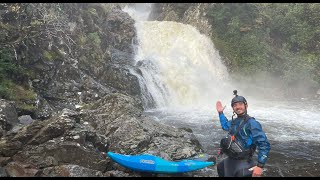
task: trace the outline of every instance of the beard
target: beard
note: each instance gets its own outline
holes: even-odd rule
[[[237,115],[237,116],[241,116],[245,115],[246,111],[247,110],[237,109],[234,111]]]

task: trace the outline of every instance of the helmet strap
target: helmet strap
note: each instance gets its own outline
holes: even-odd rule
[[[235,115],[236,115],[235,111],[233,111],[232,120],[233,121]]]

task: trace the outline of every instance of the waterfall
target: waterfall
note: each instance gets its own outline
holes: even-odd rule
[[[216,100],[228,95],[230,99],[232,90],[229,84],[229,79],[226,67],[222,64],[220,55],[209,38],[205,35],[200,33],[196,28],[190,25],[169,21],[146,21],[150,11],[145,11],[145,15],[136,12],[134,8],[127,7],[123,9],[130,14],[136,21],[135,25],[137,32],[137,43],[135,59],[136,63],[140,70],[140,73],[136,74],[140,80],[140,83],[143,94],[143,99],[146,109],[151,108],[164,108],[205,106],[216,102]]]
[[[219,98],[228,79],[228,75],[226,67],[221,63],[221,59],[218,52],[209,38],[202,34],[192,26],[180,23],[167,21],[141,21],[136,23],[138,42],[139,45],[135,60],[142,63],[140,68],[142,72],[143,77],[147,83],[147,88],[154,99],[157,107],[172,106],[194,106],[211,103]]]

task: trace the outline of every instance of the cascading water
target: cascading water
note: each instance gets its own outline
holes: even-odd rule
[[[170,107],[177,107],[200,106],[212,104],[212,101],[220,97],[225,92],[220,89],[226,89],[224,82],[227,82],[228,76],[226,68],[221,62],[219,54],[215,49],[211,41],[205,36],[201,34],[194,27],[180,23],[164,21],[160,22],[154,21],[141,21],[136,23],[138,41],[139,45],[136,57],[136,61],[142,61],[141,69],[143,76],[147,83],[147,87],[154,98],[157,108]],[[154,67],[150,68],[151,63]],[[218,84],[220,87],[216,88]]]
[[[150,12],[145,11],[146,16],[127,7],[123,10],[127,12],[136,20],[136,26],[138,42],[135,59],[140,66],[142,76],[140,77],[141,84],[145,84],[148,93],[145,92],[144,99],[148,101],[153,101],[154,106],[149,107],[145,107],[146,109],[155,108],[166,108],[189,107],[209,105],[218,98],[226,95],[225,90],[232,88],[228,84],[228,75],[226,67],[222,63],[218,52],[209,38],[202,34],[195,28],[189,25],[175,22],[163,21],[145,21]]]
[[[226,134],[221,128],[215,106],[216,100],[221,100],[226,107],[225,112],[226,116],[231,118],[232,112],[230,105],[233,90],[238,89],[239,94],[245,96],[249,104],[248,112],[260,122],[268,137],[272,149],[267,165],[267,174],[275,176],[310,175],[320,174],[314,167],[320,162],[318,150],[313,149],[320,147],[320,122],[320,103],[315,100],[278,101],[262,100],[243,91],[229,80],[226,68],[221,62],[219,54],[210,39],[191,26],[181,23],[165,21],[147,21],[151,10],[152,4],[142,4],[124,8],[136,21],[135,25],[137,32],[136,62],[140,69],[140,73],[135,73],[140,80],[146,114],[154,116],[159,122],[179,127],[190,127],[208,152],[216,152],[221,138]],[[297,167],[301,171],[297,172],[291,166]],[[298,160],[301,164],[291,163]],[[144,9],[143,13],[136,9]],[[307,172],[306,168],[314,168]]]

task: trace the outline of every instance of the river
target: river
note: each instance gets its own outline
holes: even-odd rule
[[[301,176],[314,177],[320,176],[320,171],[319,167],[320,157],[319,147],[320,149],[319,132],[320,104],[316,101],[299,100],[293,101],[262,101],[250,103],[251,98],[247,99],[249,104],[248,113],[260,122],[266,134],[271,145],[271,149],[265,169],[264,176],[283,177]],[[227,132],[222,130],[214,104],[216,102],[212,102],[212,108],[206,108],[178,110],[166,109],[155,109],[146,111],[145,114],[153,116],[159,122],[177,127],[187,127],[192,129],[195,135],[203,146],[207,154],[217,156],[220,140]],[[231,107],[226,107],[225,112],[226,116],[231,118],[232,112]],[[223,157],[218,157],[218,161],[222,161]],[[217,174],[214,168],[213,174]]]

